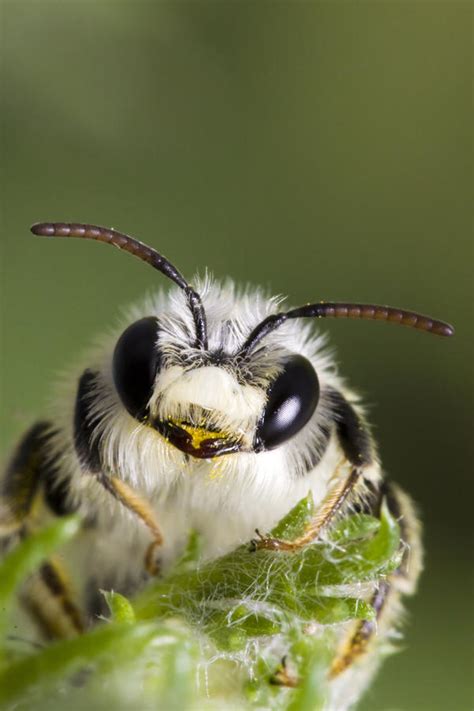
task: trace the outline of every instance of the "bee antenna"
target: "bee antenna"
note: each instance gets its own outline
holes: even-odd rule
[[[31,231],[34,235],[49,237],[75,237],[94,240],[113,245],[131,254],[148,263],[170,279],[184,291],[194,320],[196,331],[196,346],[203,349],[207,350],[208,342],[205,311],[199,294],[189,285],[179,271],[164,257],[155,250],[136,239],[112,229],[88,224],[66,223],[38,223],[31,226]]]
[[[453,336],[454,328],[449,324],[415,312],[391,307],[371,304],[340,303],[332,302],[321,302],[314,304],[309,304],[284,312],[270,315],[254,328],[239,351],[240,356],[245,357],[266,335],[280,326],[289,319],[302,318],[342,318],[386,321],[412,327],[441,336]]]

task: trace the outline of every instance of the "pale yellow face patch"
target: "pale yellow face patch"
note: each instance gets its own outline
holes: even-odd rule
[[[217,416],[221,412],[228,425],[221,425],[227,429],[251,429],[257,414],[262,411],[266,400],[265,392],[260,388],[248,384],[244,385],[238,383],[234,375],[217,366],[207,366],[188,371],[180,366],[172,366],[159,373],[155,385],[154,394],[149,404],[150,410],[155,418],[164,420],[168,417],[174,420],[186,419],[186,415],[194,406]]]

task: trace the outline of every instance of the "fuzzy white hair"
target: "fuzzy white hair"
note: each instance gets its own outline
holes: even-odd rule
[[[314,333],[314,325],[301,320],[289,321],[266,336],[261,346],[251,354],[247,383],[238,377],[238,362],[228,358],[222,365],[199,364],[203,352],[193,345],[194,322],[181,289],[149,296],[126,313],[125,327],[143,317],[155,316],[159,321],[158,346],[166,361],[157,376],[149,407],[154,414],[185,418],[189,408],[198,406],[210,413],[210,422],[219,429],[240,432],[247,443],[251,442],[264,405],[268,386],[281,369],[281,359],[289,354],[301,354],[311,362],[319,378],[321,395],[312,419],[292,438],[274,450],[260,452],[244,451],[205,460],[186,456],[149,425],[139,422],[126,411],[114,387],[112,372],[113,350],[124,328],[123,323],[100,342],[66,378],[68,393],[63,390],[53,403],[55,423],[63,423],[52,439],[52,454],[60,460],[61,476],[69,480],[70,499],[105,532],[98,550],[90,555],[97,558],[96,567],[104,575],[117,579],[117,571],[125,568],[124,558],[133,559],[134,575],[141,576],[142,556],[135,552],[146,547],[148,531],[104,490],[94,475],[82,471],[74,446],[73,413],[78,379],[85,368],[100,374],[96,382],[91,415],[96,424],[93,438],[100,450],[105,473],[119,477],[147,499],[154,508],[164,536],[163,562],[174,560],[192,528],[203,534],[205,555],[214,556],[250,539],[256,527],[267,531],[299,500],[311,490],[316,504],[324,498],[335,477],[340,477],[341,450],[335,434],[328,439],[327,432],[334,430],[330,390],[340,390],[353,404],[357,402],[337,373],[332,354],[327,350],[325,337]],[[258,289],[239,289],[229,280],[221,284],[208,277],[195,282],[206,312],[210,350],[235,354],[258,323],[281,308],[282,298],[270,298]],[[128,556],[116,544],[117,536],[128,549]],[[373,465],[373,477],[379,477],[378,464]]]

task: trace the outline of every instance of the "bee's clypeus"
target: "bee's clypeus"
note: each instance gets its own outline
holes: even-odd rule
[[[160,294],[134,309],[123,328],[85,359],[53,406],[50,417],[32,427],[21,442],[1,482],[0,534],[11,542],[28,532],[34,518],[57,516],[76,510],[83,516],[84,527],[67,556],[76,593],[60,590],[65,573],[52,561],[46,562],[23,593],[25,600],[50,593],[49,603],[27,605],[36,623],[55,638],[81,632],[97,618],[99,588],[113,588],[127,593],[141,586],[146,575],[162,572],[179,555],[192,528],[202,534],[204,557],[214,557],[252,539],[256,530],[267,532],[310,490],[318,515],[305,534],[292,543],[261,535],[252,546],[287,552],[317,540],[339,513],[356,506],[378,516],[383,500],[400,522],[405,553],[397,571],[381,583],[372,600],[378,620],[342,625],[339,650],[330,670],[338,685],[351,678],[352,663],[371,655],[376,627],[381,638],[393,627],[394,598],[413,591],[420,568],[420,549],[417,520],[408,497],[385,479],[359,401],[339,377],[321,336],[313,335],[313,318],[373,319],[402,324],[443,336],[454,333],[450,325],[406,310],[368,304],[319,302],[284,311],[258,289],[238,290],[231,282],[197,281],[193,288],[170,262],[151,248],[114,230],[82,224],[42,223],[32,227],[34,235],[91,239],[112,244],[146,261],[176,284],[168,295]]]

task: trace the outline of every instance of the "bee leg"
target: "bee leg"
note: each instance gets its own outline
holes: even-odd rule
[[[26,433],[13,456],[0,485],[0,539],[3,539],[6,548],[15,540],[25,538],[38,523],[35,519],[41,519],[41,511],[44,504],[52,514],[61,516],[72,511],[67,499],[67,482],[59,480],[59,467],[53,455],[49,454],[48,446],[53,430],[49,422],[39,422]],[[46,637],[63,637],[73,633],[80,633],[85,629],[80,610],[73,601],[73,596],[65,573],[56,558],[45,562],[23,587],[20,597],[23,606],[27,608]]]
[[[380,487],[378,500],[373,503],[379,508],[384,497],[392,514],[398,519],[401,532],[401,544],[403,553],[400,565],[390,576],[380,582],[370,601],[375,611],[375,620],[359,620],[353,623],[349,633],[343,641],[330,667],[329,676],[332,679],[343,673],[355,662],[368,656],[379,639],[387,635],[395,625],[400,612],[400,595],[413,593],[422,567],[419,525],[410,500],[398,487],[385,483]],[[372,509],[371,514],[378,513]]]
[[[41,566],[38,572],[31,578],[20,596],[21,602],[39,628],[44,638],[49,639],[59,639],[68,638],[84,632],[86,625],[82,614],[75,601],[68,577],[61,563],[55,558],[51,558]]]
[[[268,537],[263,537],[257,532],[259,538],[252,541],[252,550],[294,551],[300,549],[316,540],[322,531],[333,521],[335,516],[339,513],[354,491],[362,476],[364,469],[373,463],[373,455],[372,440],[367,428],[358,414],[350,403],[337,390],[331,390],[329,396],[333,409],[334,424],[339,442],[345,457],[351,466],[349,473],[342,480],[338,481],[323,501],[314,519],[310,521],[304,533],[292,542]]]
[[[253,550],[293,551],[298,550],[316,540],[323,529],[328,525],[343,506],[352,492],[360,477],[360,470],[353,468],[346,479],[335,487],[326,498],[323,502],[316,516],[311,520],[303,534],[297,538],[291,541],[282,540],[270,537],[264,537],[257,531],[259,538],[252,541]]]
[[[373,595],[370,602],[375,612],[375,619],[358,621],[345,640],[331,664],[329,672],[329,678],[334,678],[349,668],[352,664],[369,650],[371,642],[374,638],[377,632],[378,624],[385,606],[392,592],[390,581],[386,580],[379,583],[378,589]]]
[[[274,686],[282,686],[290,688],[295,688],[299,685],[299,681],[296,676],[295,676],[288,671],[287,664],[287,659],[285,655],[282,660],[280,665],[273,675],[269,678],[269,683]]]
[[[150,575],[157,575],[159,572],[159,566],[156,561],[155,555],[156,549],[162,545],[163,539],[158,523],[156,521],[154,512],[148,502],[137,495],[130,486],[117,477],[100,476],[99,480],[109,493],[118,501],[137,516],[151,532],[153,539],[147,550],[145,557],[145,568]]]
[[[398,598],[399,593],[393,589],[390,581],[386,580],[379,584],[378,588],[370,600],[375,612],[375,619],[370,621],[364,620],[357,621],[343,641],[330,666],[328,674],[329,681],[334,679],[348,669],[355,662],[368,654],[375,639],[385,608],[393,601],[392,596]],[[299,685],[299,680],[288,672],[284,663],[270,679],[270,684],[294,688]]]
[[[100,377],[99,373],[86,369],[79,380],[75,406],[74,423],[74,442],[77,456],[84,471],[94,474],[105,489],[118,501],[142,521],[152,534],[153,540],[148,548],[145,558],[145,568],[149,574],[155,575],[160,571],[155,556],[155,551],[163,542],[162,535],[151,506],[143,499],[128,485],[122,480],[117,477],[105,474],[98,443],[94,436],[95,427],[92,406]]]

